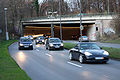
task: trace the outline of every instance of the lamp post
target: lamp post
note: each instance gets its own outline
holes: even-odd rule
[[[109,0],[108,1],[108,15],[109,13]]]
[[[60,37],[62,41],[62,30],[61,19],[61,0],[59,2],[59,9],[60,21]]]
[[[7,28],[7,8],[4,8],[5,16],[5,20],[6,32],[6,40],[10,40],[9,39]]]
[[[80,1],[80,29],[81,39],[82,37],[82,29],[83,31],[82,20],[81,9],[81,0]],[[81,40],[80,39],[80,41],[81,41]]]

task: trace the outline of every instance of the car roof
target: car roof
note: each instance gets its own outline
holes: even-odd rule
[[[48,38],[51,39],[60,39],[58,38]]]
[[[20,39],[31,39],[28,37],[20,37]]]
[[[94,44],[92,43],[96,44],[96,42],[79,42],[78,44],[86,43],[90,44]]]

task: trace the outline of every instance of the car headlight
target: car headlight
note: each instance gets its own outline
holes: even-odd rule
[[[39,40],[35,40],[38,42],[39,42]]]
[[[87,56],[91,56],[92,54],[88,52],[83,53]]]
[[[23,46],[23,44],[20,44],[20,46]]]
[[[61,46],[64,46],[63,42],[62,44],[61,42]]]
[[[29,45],[32,46],[32,44]]]
[[[48,45],[53,46],[53,44],[51,43]]]
[[[103,54],[105,55],[109,55],[110,54],[106,51],[105,50]]]
[[[44,40],[41,41],[44,42]]]

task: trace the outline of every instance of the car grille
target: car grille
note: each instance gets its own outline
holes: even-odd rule
[[[52,44],[55,46],[60,46],[60,44]]]

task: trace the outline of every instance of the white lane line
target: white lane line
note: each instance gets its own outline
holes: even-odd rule
[[[38,49],[35,50],[40,51]]]
[[[67,63],[80,68],[83,66],[81,66],[71,62],[69,62]]]
[[[48,54],[46,54],[47,56],[52,57],[52,55]]]

